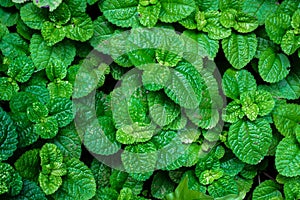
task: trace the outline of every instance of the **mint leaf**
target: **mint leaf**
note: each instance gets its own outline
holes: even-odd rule
[[[52,46],[57,43],[61,41],[65,38],[66,34],[65,27],[57,27],[56,24],[48,21],[44,22],[41,29],[41,33],[48,46]]]
[[[51,12],[55,10],[62,2],[62,0],[36,0],[32,2],[34,3],[34,4],[40,8],[48,8]]]
[[[290,16],[287,14],[283,12],[279,13],[274,14],[266,19],[265,24],[266,31],[271,40],[273,40],[276,44],[280,44],[283,37],[290,25],[291,21]]]
[[[71,18],[71,24],[65,27],[66,37],[71,39],[74,40],[84,42],[90,39],[93,35],[94,34],[93,23],[90,17],[86,14],[81,14]]]
[[[148,27],[153,27],[157,23],[159,16],[161,8],[161,5],[158,1],[158,3],[153,5],[143,6],[140,3],[138,6],[137,10],[139,14],[139,20],[142,25]]]
[[[42,27],[43,23],[47,21],[48,17],[48,11],[44,9],[41,9],[36,6],[32,3],[28,3],[21,7],[20,11],[20,15],[23,22],[29,27],[33,29],[37,29],[38,30],[42,29]]]
[[[263,182],[258,186],[256,187],[253,193],[253,200],[260,200],[268,198],[269,199],[274,199],[283,200],[283,199],[282,195],[280,191],[280,187],[278,184],[271,180],[268,180]]]

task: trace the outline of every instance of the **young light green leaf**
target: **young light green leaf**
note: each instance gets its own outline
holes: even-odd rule
[[[1,90],[0,96],[0,100],[9,101],[12,97],[12,96],[18,92],[19,88],[18,83],[13,80],[10,78],[4,77],[0,77],[0,92]]]
[[[37,0],[35,1],[32,2],[38,7],[41,8],[48,8],[50,12],[54,11],[62,2],[62,0]]]
[[[106,0],[99,4],[100,8],[106,18],[112,23],[122,27],[135,27],[139,25],[138,13],[137,9],[138,5],[138,0],[125,0],[127,1],[119,0]]]
[[[282,194],[281,194],[280,190],[280,186],[275,182],[271,180],[268,180],[263,182],[256,187],[253,193],[253,200],[259,200],[270,199],[274,199],[283,200]]]
[[[14,151],[17,149],[17,145],[18,141],[17,139],[18,135],[16,131],[16,127],[15,127],[13,122],[10,116],[0,107],[0,133],[1,137],[0,144],[0,161],[6,160],[13,155]]]
[[[47,89],[49,90],[50,98],[70,98],[72,96],[73,92],[73,88],[72,84],[67,81],[57,80],[48,84]]]
[[[63,177],[63,182],[59,189],[52,196],[56,199],[73,200],[77,198],[83,200],[88,200],[92,198],[95,194],[96,192],[96,185],[95,180],[91,171],[84,163],[77,159],[73,158],[70,159],[66,161],[67,168],[67,172],[66,176]]]
[[[74,40],[84,42],[88,40],[93,36],[94,32],[93,23],[89,15],[85,14],[80,14],[82,15],[78,15],[75,17],[71,18],[71,24],[65,27],[66,35],[66,37],[71,39]]]
[[[225,122],[234,123],[238,121],[244,117],[245,113],[243,112],[241,102],[239,100],[235,100],[231,102],[230,102],[226,107],[223,113],[222,117]]]
[[[156,58],[159,64],[163,66],[173,67],[177,65],[180,60],[181,62],[182,56],[181,54],[177,54],[164,49],[158,49],[154,52],[156,53]]]
[[[290,62],[287,56],[283,54],[279,53],[275,53],[271,48],[269,48],[263,52],[260,57],[258,65],[258,70],[260,75],[263,79],[263,80],[267,82],[274,83],[279,81],[286,77],[288,75],[290,66]]]
[[[46,195],[48,195],[52,194],[57,191],[60,186],[61,186],[62,182],[62,178],[60,176],[56,176],[49,174],[51,175],[46,175],[42,173],[40,173],[38,179],[40,186],[43,191]]]
[[[47,117],[40,122],[34,125],[34,133],[35,133],[41,136],[41,138],[47,139],[51,139],[51,138],[55,137],[55,136],[58,132],[58,125],[57,120],[53,117]]]
[[[275,156],[275,164],[276,168],[281,175],[289,177],[299,176],[300,175],[300,171],[299,167],[300,163],[300,146],[298,142],[294,138],[290,137],[286,137],[278,144]]]
[[[41,34],[43,37],[48,46],[52,46],[57,43],[61,41],[65,38],[66,34],[66,32],[65,27],[61,26],[56,26],[56,24],[48,21],[47,21],[43,23],[41,30]]]
[[[231,125],[228,134],[228,143],[234,154],[241,160],[246,163],[251,164],[256,164],[260,162],[268,152],[268,149],[271,143],[272,135],[272,130],[269,124],[266,120],[259,118],[252,122],[240,120],[237,122]]]
[[[27,116],[29,120],[36,123],[39,122],[43,121],[45,117],[47,117],[49,112],[48,111],[47,107],[43,104],[39,102],[36,102],[27,108]]]
[[[291,21],[290,16],[284,12],[280,12],[282,13],[278,13],[274,14],[266,19],[265,24],[266,31],[271,40],[273,40],[276,44],[280,44],[283,37],[290,25]]]
[[[140,3],[138,6],[137,10],[139,14],[139,20],[142,25],[148,27],[154,27],[157,22],[159,17],[161,6],[161,5],[158,1],[158,3],[153,5],[143,6]]]
[[[28,3],[21,7],[20,11],[20,15],[23,22],[29,27],[33,29],[40,30],[42,27],[43,23],[47,21],[48,19],[48,11],[45,9],[41,9],[36,6],[32,3]]]
[[[13,60],[8,67],[8,70],[7,75],[19,82],[23,83],[29,80],[34,71],[35,66],[30,58],[24,55],[14,58]]]
[[[255,91],[257,87],[255,78],[254,77],[249,71],[245,70],[239,70],[239,71],[229,68],[231,69],[226,70],[226,71],[223,76],[222,81],[223,90],[226,96],[233,99],[238,99],[241,94],[241,93],[249,91]]]
[[[34,34],[31,39],[30,42],[30,50],[32,57],[32,59],[35,65],[37,70],[41,70],[46,68],[47,66],[52,65],[52,62],[57,59],[63,61],[64,65],[69,66],[74,59],[76,52],[76,50],[73,44],[68,41],[64,41],[51,47],[47,46],[46,42],[43,40],[42,36],[38,35],[39,34]]]
[[[161,5],[161,10],[159,18],[162,22],[168,22],[166,23],[174,22],[178,21],[190,15],[195,9],[195,1],[191,0],[177,0],[173,1],[167,0],[162,0],[160,1]]]
[[[67,66],[60,60],[53,60],[50,65],[49,64],[46,68],[46,74],[48,78],[50,81],[54,81],[56,79],[64,79],[66,77],[67,73]]]
[[[240,69],[247,65],[254,56],[256,52],[257,45],[257,41],[256,36],[254,33],[243,35],[232,33],[231,36],[222,40],[222,47],[226,57],[231,64],[231,65],[237,69]]]
[[[168,98],[165,94],[161,93],[150,92],[147,96],[148,103],[149,107],[149,113],[154,122],[157,124],[161,127],[165,126],[169,124],[173,121],[174,121],[177,116],[179,116],[180,112],[180,107]]]

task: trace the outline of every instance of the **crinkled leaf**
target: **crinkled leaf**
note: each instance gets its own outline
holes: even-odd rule
[[[155,64],[149,64],[145,65],[148,67],[144,68],[143,66],[144,71],[142,77],[143,84],[146,89],[152,91],[154,91],[162,89],[167,83],[169,79],[171,72],[170,74],[170,69],[167,67]]]
[[[245,0],[243,3],[243,12],[247,13],[253,16],[256,16],[258,21],[259,25],[263,25],[268,17],[276,11],[277,7],[276,0]]]
[[[54,81],[56,79],[64,79],[66,76],[67,72],[67,68],[64,63],[60,60],[53,60],[50,65],[49,64],[46,68],[46,74],[48,78],[50,81]]]
[[[179,21],[179,23],[187,29],[191,29],[192,30],[197,29],[197,23],[195,19],[195,11],[192,13],[187,17]]]
[[[55,9],[55,11],[49,13],[49,17],[51,21],[55,22],[57,24],[65,24],[70,20],[71,16],[71,12],[68,5],[64,3],[61,3],[57,9]]]
[[[54,11],[62,2],[62,0],[36,0],[32,2],[38,7],[41,8],[45,8],[49,9],[50,12]]]
[[[70,98],[72,96],[73,92],[73,88],[72,84],[67,81],[56,80],[55,82],[52,82],[48,84],[47,89],[49,90],[50,98]]]
[[[110,181],[111,171],[112,171],[110,167],[101,162],[96,159],[94,159],[91,164],[91,166],[90,168],[94,176],[98,190],[101,188],[108,187],[110,183]]]
[[[27,41],[22,38],[19,34],[15,33],[10,33],[5,35],[4,35],[1,41],[0,42],[0,48],[4,56],[10,57],[12,58],[25,55],[29,55],[28,48],[29,50]]]
[[[171,52],[167,50],[163,50],[159,49],[157,50],[156,51],[156,58],[159,64],[165,66],[172,67],[176,66],[181,59],[182,59],[182,55]]]
[[[28,92],[18,92],[12,97],[9,103],[9,104],[11,111],[16,113],[25,112],[26,114],[27,110],[27,107],[31,105],[33,103],[38,101],[37,97],[32,94]]]
[[[220,197],[221,197],[232,194],[238,194],[238,189],[237,184],[233,178],[226,176],[219,179],[220,180],[215,181],[209,186],[208,187],[208,192],[211,196],[215,198]]]
[[[39,152],[41,150],[37,149],[32,149],[34,150],[29,150],[22,154],[14,164],[15,167],[17,172],[22,176],[22,178],[33,181],[37,181],[37,179],[39,172],[40,163]]]
[[[141,124],[145,123],[149,123],[148,111],[148,104],[147,100],[146,91],[141,87],[140,87],[136,89],[130,97],[129,99],[128,106],[128,110],[130,117],[133,122],[141,123]]]
[[[46,195],[48,195],[52,194],[57,191],[60,186],[61,186],[62,182],[62,178],[60,176],[56,176],[49,174],[51,175],[46,175],[42,173],[40,173],[38,178],[40,186],[43,191]]]
[[[21,56],[14,58],[10,65],[9,65],[7,74],[12,78],[17,81],[23,83],[29,80],[34,71],[35,66],[34,65],[31,59],[31,58],[28,57],[24,55],[25,56]]]
[[[279,81],[286,77],[288,75],[290,66],[290,62],[287,56],[281,53],[276,53],[270,48],[269,48],[263,52],[260,57],[258,65],[258,70],[260,75],[263,79],[263,80],[267,82],[274,83]]]
[[[18,139],[17,141],[18,134],[17,136],[16,128],[10,116],[0,107],[0,161],[2,161],[6,160],[11,156],[12,156],[17,147]]]
[[[295,34],[294,31],[290,30],[286,32],[286,33],[283,37],[281,43],[281,47],[284,52],[288,55],[290,55],[296,52],[297,49],[300,48],[300,36]]]
[[[96,195],[92,198],[96,200],[108,199],[113,200],[117,200],[119,195],[119,194],[115,189],[108,187],[102,187],[98,189],[97,188]]]
[[[222,40],[222,47],[226,57],[231,64],[231,65],[237,69],[240,69],[247,65],[252,59],[254,56],[256,52],[257,44],[257,40],[255,34],[252,33],[244,35],[236,34],[232,33],[231,36]]]
[[[40,122],[34,125],[34,133],[35,133],[41,136],[41,138],[48,139],[53,138],[58,132],[58,124],[57,120],[53,117],[48,117],[46,118]]]
[[[86,1],[78,0],[64,0],[63,2],[67,4],[72,14],[75,15],[78,13],[80,14],[86,11],[87,5]]]
[[[241,160],[246,163],[251,164],[256,164],[260,162],[268,152],[268,149],[271,143],[272,135],[272,130],[269,124],[266,120],[262,119],[257,119],[253,122],[240,120],[239,121],[231,125],[228,134],[228,143],[234,154]]]
[[[71,18],[71,24],[65,27],[66,35],[66,37],[71,39],[74,40],[84,42],[90,39],[93,35],[94,34],[93,23],[90,17],[86,14],[82,14],[82,15]]]
[[[11,99],[14,94],[16,94],[19,89],[19,87],[17,83],[10,78],[4,77],[0,77],[0,92],[1,90],[0,96],[0,100],[2,100],[7,101]]]
[[[246,70],[239,70],[239,71],[231,69],[228,69],[224,74],[222,80],[222,84],[225,95],[233,99],[238,99],[241,93],[248,91],[252,91],[256,90],[257,84],[256,86],[256,81],[251,73]]]
[[[36,123],[41,121],[46,117],[48,116],[48,111],[47,107],[43,104],[39,102],[36,102],[27,108],[27,116],[29,120]]]
[[[169,0],[162,0],[160,1],[161,5],[161,10],[159,18],[162,22],[168,22],[166,23],[175,22],[184,18],[190,15],[195,9],[195,1],[191,0],[177,0],[173,1]]]
[[[223,113],[222,117],[225,122],[234,123],[238,121],[244,117],[245,113],[243,112],[241,102],[239,100],[235,100],[231,102],[230,102],[226,107]]]
[[[148,93],[147,98],[149,106],[149,113],[154,122],[160,126],[161,127],[165,126],[169,124],[173,121],[174,121],[176,117],[180,115],[180,109],[178,105],[177,105],[162,93],[159,93],[152,92]]]
[[[66,161],[67,169],[67,175],[62,178],[63,182],[59,189],[53,195],[54,198],[57,199],[72,200],[77,199],[86,200],[90,199],[95,195],[96,191],[96,185],[95,180],[91,171],[84,163],[77,159],[73,158],[70,159]]]
[[[157,22],[159,17],[161,6],[161,5],[158,1],[158,3],[154,5],[142,6],[143,5],[139,4],[137,10],[139,14],[139,20],[142,25],[148,27],[154,27]]]
[[[105,1],[99,4],[101,10],[106,18],[112,23],[122,27],[135,27],[139,25],[138,13],[137,8],[138,4],[138,0],[125,0],[127,1],[119,0],[105,0]]]
[[[155,174],[151,185],[151,192],[152,196],[156,198],[161,199],[167,194],[172,192],[175,188],[175,184],[172,182],[168,176],[168,174],[164,172],[157,172],[159,173]]]
[[[294,178],[296,179],[291,179],[285,183],[284,184],[284,193],[286,200],[288,200],[299,199],[300,197],[300,182],[299,178]]]
[[[32,57],[34,63],[37,69],[37,70],[41,70],[52,64],[53,60],[59,59],[60,60],[67,66],[69,66],[74,59],[76,52],[76,50],[73,44],[68,41],[64,41],[58,44],[51,47],[49,47],[40,35],[34,34],[31,39],[30,44],[30,50]]]
[[[23,199],[29,200],[33,200],[37,199],[42,200],[47,200],[47,199],[44,192],[41,189],[36,183],[28,180],[24,180],[23,183],[22,189],[19,195],[18,195],[11,199],[14,200],[25,200]]]
[[[60,27],[55,25],[57,24],[48,21],[44,22],[41,29],[41,33],[43,37],[45,42],[46,42],[48,46],[52,46],[61,41],[65,38],[66,34],[66,31],[64,27],[60,26]]]
[[[48,17],[48,11],[45,9],[41,9],[36,6],[32,3],[28,3],[23,6],[22,6],[20,10],[20,14],[21,18],[26,25],[31,28],[34,29],[40,30],[41,29],[44,22],[47,21]]]
[[[90,43],[93,47],[97,49],[97,46],[101,44],[102,41],[107,40],[112,36],[115,31],[114,26],[109,22],[107,20],[104,16],[100,16],[95,20],[93,22],[94,30],[94,34],[90,41]]]
[[[280,187],[278,184],[271,180],[268,180],[263,182],[256,187],[253,193],[253,200],[273,199],[283,200],[283,199],[282,195],[280,191]]]
[[[290,16],[284,12],[280,12],[282,13],[278,13],[274,14],[266,19],[265,24],[266,31],[271,40],[273,40],[276,44],[280,44],[282,39],[282,38],[286,32],[286,31],[289,27],[291,22]]]
[[[281,175],[289,177],[299,176],[300,175],[300,171],[299,167],[300,163],[300,146],[298,142],[293,138],[289,137],[285,138],[278,144],[275,157],[275,164],[276,168]]]
[[[25,88],[25,92],[29,93],[33,95],[41,102],[45,104],[49,102],[50,98],[50,96],[49,92],[45,86],[35,85],[31,85],[33,86],[29,86]]]
[[[20,193],[23,184],[22,179],[18,172],[16,172],[14,168],[8,164],[6,163],[0,163],[0,194],[8,193],[10,196],[14,196]]]
[[[1,7],[0,8],[0,22],[5,25],[9,27],[10,27],[16,24],[19,18],[19,14],[13,10],[5,9]]]
[[[113,168],[112,173],[110,177],[110,182],[111,188],[118,190],[118,191],[121,190],[124,184],[128,178],[128,173],[124,172],[125,171],[120,171],[116,169],[114,169]]]
[[[49,115],[54,117],[57,121],[59,127],[63,127],[67,125],[72,121],[74,117],[73,110],[73,106],[72,101],[66,98],[55,98],[54,100],[53,98],[47,106],[49,111]]]

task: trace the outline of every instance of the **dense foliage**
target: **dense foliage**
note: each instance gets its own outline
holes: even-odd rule
[[[200,199],[235,200],[300,199],[300,23],[300,1],[294,0],[162,0],[0,0],[0,199],[24,199],[137,200],[150,199],[183,200]]]

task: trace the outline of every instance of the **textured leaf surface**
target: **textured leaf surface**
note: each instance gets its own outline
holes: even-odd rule
[[[233,178],[226,176],[219,179],[220,180],[215,181],[209,186],[208,187],[208,193],[215,198],[220,197],[221,197],[232,194],[238,194],[238,189],[237,184]]]
[[[286,33],[283,37],[281,43],[281,47],[284,52],[288,55],[290,55],[296,52],[296,51],[300,46],[300,37],[299,35],[295,35],[294,31],[290,30],[286,32]]]
[[[52,46],[57,43],[61,41],[65,38],[66,34],[65,29],[64,27],[56,27],[56,25],[54,23],[47,21],[45,22],[44,22],[41,29],[41,33],[44,39],[48,46]]]
[[[53,117],[48,117],[46,118],[45,118],[40,122],[34,125],[34,133],[41,136],[41,138],[48,139],[53,138],[58,132],[58,124],[57,120]]]
[[[24,199],[29,200],[33,200],[37,199],[42,200],[47,200],[47,199],[44,193],[38,185],[34,182],[28,180],[24,180],[23,183],[22,189],[19,195],[18,195],[11,199],[16,200],[22,200]]]
[[[226,57],[233,67],[237,68],[235,69],[240,69],[247,65],[254,56],[256,52],[257,44],[257,40],[255,34],[251,33],[251,34],[244,35],[240,35],[232,33],[231,36],[222,40],[222,47]]]
[[[39,8],[32,3],[26,3],[20,10],[20,15],[23,22],[29,27],[33,29],[41,29],[44,22],[47,21],[48,17],[48,13],[47,10]]]
[[[39,0],[37,1],[33,1],[36,6],[40,8],[48,8],[51,12],[55,10],[62,2],[62,0]]]
[[[296,199],[300,197],[300,182],[299,178],[294,178],[296,179],[291,179],[287,182],[284,185],[284,194],[286,199],[289,200]]]
[[[6,163],[0,163],[0,195],[6,193],[7,193],[12,196],[19,194],[22,188],[22,179],[18,172],[15,171],[13,167]]]
[[[268,122],[263,119],[258,119],[252,122],[248,121],[243,121],[241,120],[231,125],[228,134],[228,142],[234,154],[241,160],[246,163],[251,164],[256,164],[260,162],[267,153],[269,147],[271,143],[272,134],[272,130]]]
[[[282,13],[274,14],[266,19],[265,24],[266,30],[270,39],[274,41],[276,44],[280,44],[282,38],[286,32],[286,31],[289,27],[291,22],[290,16],[287,14],[283,12]]]
[[[19,82],[23,83],[29,80],[34,71],[35,66],[34,65],[31,59],[32,58],[30,58],[26,56],[18,56],[20,57],[16,57],[10,65],[9,64],[7,75]]]
[[[231,98],[234,99],[238,99],[241,93],[248,91],[252,91],[256,90],[257,84],[256,86],[256,81],[251,73],[246,70],[243,70],[237,71],[233,69],[228,69],[224,74],[222,80],[223,89],[226,96]]]
[[[84,163],[77,159],[73,158],[70,159],[66,161],[67,169],[67,175],[63,177],[63,183],[56,193],[52,194],[55,199],[68,200],[72,200],[77,198],[79,199],[86,200],[90,199],[95,195],[96,189],[96,185],[95,180],[91,171]]]
[[[290,62],[287,56],[283,54],[279,53],[275,53],[272,49],[268,48],[267,50],[262,53],[259,60],[258,69],[260,75],[263,79],[264,81],[272,83],[280,81],[288,75],[290,66]]]
[[[274,123],[276,127],[281,134],[285,136],[290,136],[294,134],[294,131],[295,129],[298,125],[300,121],[300,114],[299,116],[300,110],[300,106],[295,104],[281,104],[277,106],[276,106],[274,111],[273,112],[273,117]]]
[[[73,105],[72,101],[66,98],[54,98],[47,106],[49,111],[49,115],[54,117],[57,121],[59,127],[63,127],[67,125],[72,121],[74,117],[73,110]]]
[[[66,35],[66,37],[71,39],[74,40],[84,42],[90,39],[93,35],[94,34],[93,23],[91,19],[88,15],[84,14],[82,14],[82,15],[71,18],[71,24],[65,27]]]
[[[175,189],[175,185],[170,179],[168,176],[168,174],[164,172],[160,172],[156,174],[155,173],[151,186],[151,193],[155,198],[162,199],[166,194],[170,193]]]
[[[299,169],[300,161],[300,146],[298,142],[295,139],[291,138],[285,138],[278,144],[275,157],[275,162],[276,168],[281,175],[289,177],[299,176],[300,174],[300,167]]]
[[[106,18],[112,23],[122,27],[135,27],[139,25],[138,13],[137,11],[138,1],[136,0],[125,0],[127,1],[119,0],[105,0],[103,3],[99,4],[101,10]]]
[[[58,44],[51,47],[49,47],[40,35],[36,34],[32,36],[30,43],[30,50],[32,57],[34,63],[37,69],[37,70],[41,70],[52,64],[53,60],[58,59],[62,61],[66,66],[69,66],[74,59],[76,52],[74,45],[72,44],[68,41],[64,41]]]
[[[17,147],[18,139],[17,141],[18,134],[17,136],[16,128],[12,120],[8,114],[0,107],[0,153],[1,151],[0,157],[0,161],[6,160],[11,156],[12,156]]]
[[[43,104],[39,102],[36,102],[34,103],[30,106],[27,108],[27,116],[30,121],[34,122],[38,122],[43,120],[43,118],[47,117],[48,113],[48,111],[47,107]]]
[[[147,90],[154,91],[162,89],[167,83],[169,79],[171,72],[170,74],[170,69],[167,67],[155,64],[147,64],[147,67],[144,68],[144,71],[142,77],[142,81],[144,86]]]
[[[263,182],[257,187],[256,187],[253,193],[253,200],[274,199],[283,200],[283,199],[282,195],[280,191],[280,187],[278,184],[271,180],[268,180]]]
[[[157,22],[159,17],[161,6],[161,5],[162,4],[158,3],[154,5],[143,6],[140,4],[139,4],[137,9],[140,16],[139,15],[139,20],[142,25],[148,27],[154,27]]]
[[[18,92],[19,88],[18,84],[10,78],[4,77],[0,77],[0,91],[1,91],[0,95],[0,99],[6,101],[10,100],[14,94],[16,94]]]
[[[149,104],[149,112],[151,117],[155,123],[162,127],[167,125],[174,121],[176,117],[180,114],[180,110],[179,106],[175,104],[162,93],[156,93],[152,92],[147,95],[147,97]]]
[[[28,44],[19,34],[15,33],[11,33],[3,36],[1,41],[0,42],[0,48],[4,56],[10,57],[12,58],[20,56],[23,56],[25,53],[27,56],[28,52]]]
[[[191,14],[195,9],[195,2],[192,0],[177,0],[173,1],[169,0],[162,0],[160,1],[161,5],[161,10],[159,18],[162,22],[166,22],[170,23],[171,22],[175,22],[184,18]]]

